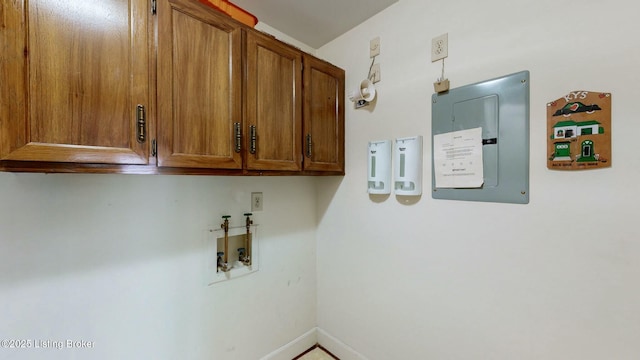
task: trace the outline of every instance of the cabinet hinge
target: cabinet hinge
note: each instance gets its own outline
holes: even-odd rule
[[[151,0],[151,10],[153,15],[155,15],[157,11],[157,1],[155,0]]]
[[[156,157],[157,155],[157,143],[156,139],[153,139],[152,142],[151,155],[152,157]]]
[[[136,113],[137,123],[137,142],[142,143],[146,141],[146,119],[145,110],[144,106],[139,104],[140,105],[137,105]]]

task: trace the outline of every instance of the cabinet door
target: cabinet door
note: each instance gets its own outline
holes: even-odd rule
[[[122,164],[147,164],[149,143],[143,138],[147,131],[141,127],[142,137],[138,140],[137,127],[138,105],[146,108],[149,98],[149,47],[148,40],[149,4],[147,0],[78,1],[50,0],[3,1],[0,7],[0,160]]]
[[[323,171],[344,173],[344,143],[345,139],[344,100],[345,74],[343,70],[309,55],[305,55],[304,62],[304,169],[311,171]]]
[[[246,43],[246,64],[247,68],[245,101],[246,107],[246,126],[248,154],[246,168],[252,170],[273,170],[300,171],[302,167],[302,101],[301,97],[302,55],[300,51],[264,35],[248,31]]]
[[[241,130],[241,54],[241,30],[233,23],[224,19],[214,10],[193,0],[160,0],[158,4],[158,72],[157,76],[158,108],[158,166],[230,169],[242,169],[241,143],[237,136]]]

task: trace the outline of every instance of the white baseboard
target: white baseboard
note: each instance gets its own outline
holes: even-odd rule
[[[291,360],[318,344],[337,357],[341,360],[368,360],[365,356],[359,353],[346,344],[321,329],[316,327],[308,331],[304,334],[278,349],[263,357],[259,360]]]
[[[259,360],[291,360],[314,346],[318,343],[317,332],[317,328],[313,328],[304,334],[262,358]]]
[[[319,328],[316,329],[317,335],[317,341],[321,346],[341,360],[368,360],[365,356],[359,353],[349,346],[336,338],[332,336],[325,331]]]

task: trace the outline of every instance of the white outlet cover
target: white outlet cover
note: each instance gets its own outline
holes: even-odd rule
[[[448,33],[439,36],[432,39],[431,56],[433,62],[443,59],[448,57]]]
[[[262,192],[252,192],[251,195],[251,211],[262,211],[263,209],[263,196]]]

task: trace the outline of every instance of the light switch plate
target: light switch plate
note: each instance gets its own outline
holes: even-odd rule
[[[370,58],[372,58],[379,55],[380,53],[380,37],[376,37],[370,41]]]

